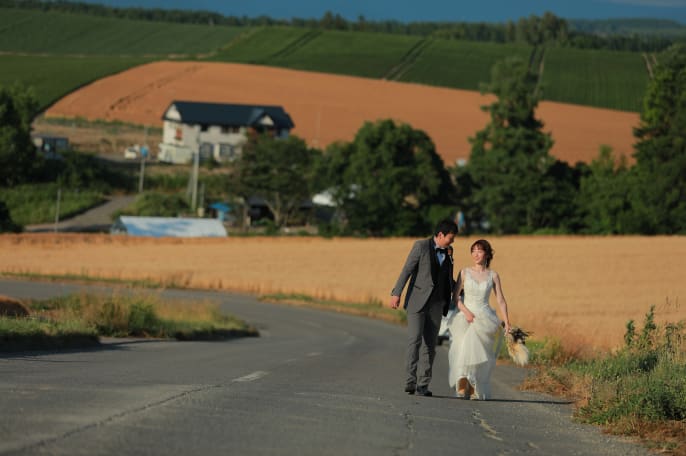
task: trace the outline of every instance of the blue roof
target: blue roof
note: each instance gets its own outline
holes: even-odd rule
[[[186,101],[173,101],[170,106],[175,106],[180,115],[182,122],[192,124],[201,124],[227,126],[260,126],[259,121],[266,116],[272,119],[275,129],[291,129],[295,126],[288,113],[280,106],[269,106],[213,103]],[[166,117],[167,108],[162,120],[173,120]]]

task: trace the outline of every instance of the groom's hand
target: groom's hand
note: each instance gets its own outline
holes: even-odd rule
[[[400,296],[391,296],[390,303],[389,301],[389,306],[394,309],[397,309],[399,306],[400,300]]]

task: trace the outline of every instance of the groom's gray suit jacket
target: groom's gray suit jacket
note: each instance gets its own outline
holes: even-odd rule
[[[404,306],[408,312],[415,313],[421,311],[431,296],[433,289],[437,286],[436,282],[438,273],[438,262],[433,239],[416,240],[402,269],[398,279],[391,293],[392,296],[400,296],[406,283],[410,280],[406,294]],[[454,285],[452,258],[447,255],[445,261],[449,261],[449,272],[448,279],[450,283],[446,284],[448,290],[452,290]],[[450,301],[449,294],[444,301],[442,312],[444,316],[448,313]]]

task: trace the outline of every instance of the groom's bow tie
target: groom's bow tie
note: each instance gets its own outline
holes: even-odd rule
[[[438,253],[447,254],[447,249],[443,248],[437,248],[436,250]]]

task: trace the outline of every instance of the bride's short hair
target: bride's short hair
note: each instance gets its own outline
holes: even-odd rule
[[[472,244],[470,248],[470,252],[477,248],[477,247],[485,252],[486,263],[486,267],[489,267],[495,253],[490,244],[487,240],[483,239],[479,239]]]

